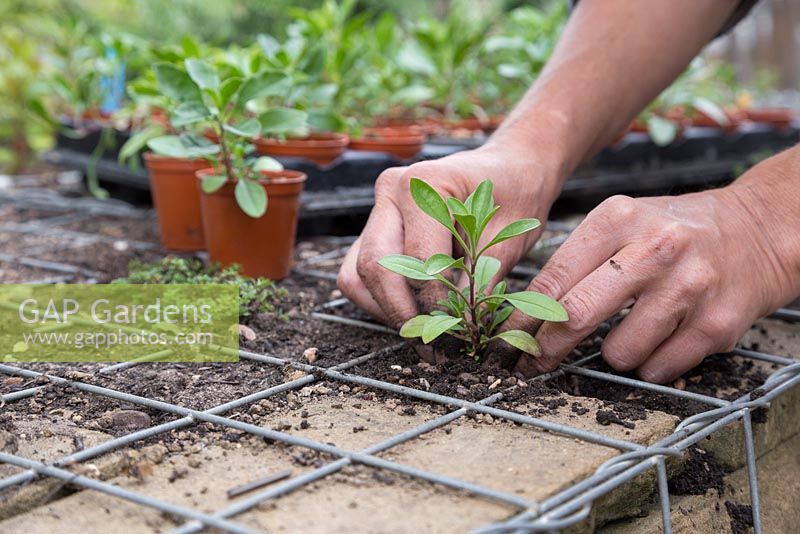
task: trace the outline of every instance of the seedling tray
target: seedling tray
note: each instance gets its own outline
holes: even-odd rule
[[[587,209],[614,194],[646,195],[672,193],[686,189],[717,185],[730,181],[735,174],[758,159],[800,142],[800,129],[777,130],[765,125],[745,125],[732,135],[710,128],[689,128],[679,140],[666,147],[657,147],[645,133],[630,133],[618,144],[604,150],[588,165],[580,169],[566,182],[561,197],[561,206],[577,200],[582,209]],[[332,224],[335,232],[357,227],[356,218],[369,212],[373,203],[373,188],[376,177],[385,169],[427,159],[436,159],[479,144],[483,139],[435,139],[425,145],[422,153],[412,161],[401,161],[386,154],[349,151],[330,165],[320,166],[298,158],[281,158],[285,166],[305,172],[309,176],[302,199],[301,229],[312,232],[323,231]],[[139,202],[149,190],[148,175],[139,161],[128,167],[116,162],[118,148],[107,153],[96,165],[102,182],[116,186],[115,193],[123,198]],[[56,149],[48,154],[47,160],[56,165],[85,172],[90,162],[92,151],[99,140],[99,132],[89,132],[86,137],[77,140],[60,134]],[[114,131],[119,147],[124,142],[129,133]],[[354,219],[352,223],[340,221],[340,217]]]

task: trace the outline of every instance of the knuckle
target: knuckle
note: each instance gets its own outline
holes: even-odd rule
[[[629,220],[637,213],[637,205],[636,200],[631,197],[624,195],[615,195],[605,200],[596,209],[606,217],[613,218],[617,220]]]
[[[594,309],[591,302],[591,298],[581,293],[575,292],[561,299],[561,303],[568,313],[569,320],[563,326],[576,333],[588,332],[594,329],[596,323]]]
[[[405,169],[401,167],[396,167],[387,169],[380,173],[375,183],[375,194],[378,195],[392,191],[396,188]]]
[[[705,262],[695,262],[686,268],[681,274],[677,283],[682,290],[683,295],[697,296],[704,294],[718,279],[718,274],[714,268],[709,264]]]
[[[622,372],[633,370],[638,366],[639,362],[634,352],[628,347],[618,342],[611,342],[607,341],[603,343],[602,350],[603,357],[610,366],[617,371]]]
[[[360,279],[357,272],[352,269],[343,269],[338,272],[336,283],[338,288],[345,296],[350,297],[358,292],[360,285]]]
[[[672,263],[687,247],[691,241],[691,230],[686,224],[675,221],[671,221],[662,225],[652,236],[647,245],[646,251],[649,256],[663,263]]]
[[[380,266],[377,261],[372,255],[362,251],[356,262],[356,271],[361,280],[370,280],[379,275]]]
[[[700,332],[706,337],[717,350],[722,350],[735,343],[738,339],[738,319],[735,313],[719,309],[721,310],[708,316],[701,322],[699,328]]]
[[[545,267],[530,283],[528,290],[535,291],[546,295],[552,298],[558,299],[565,292],[566,282],[563,278],[562,273],[566,271],[560,264],[554,264],[551,268]]]

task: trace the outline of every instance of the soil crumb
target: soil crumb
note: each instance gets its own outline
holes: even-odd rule
[[[711,456],[701,449],[693,446],[688,449],[688,457],[681,472],[669,480],[668,485],[670,494],[679,495],[703,495],[710,489],[716,489],[722,494],[724,487],[724,473],[722,469]]]
[[[739,505],[726,500],[725,505],[726,509],[731,520],[731,529],[733,534],[745,534],[751,531],[754,525],[753,521],[751,505]]]

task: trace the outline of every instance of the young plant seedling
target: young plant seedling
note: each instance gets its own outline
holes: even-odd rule
[[[158,89],[164,95],[172,126],[180,135],[163,135],[146,139],[146,145],[157,154],[170,157],[192,159],[205,157],[218,172],[204,177],[200,185],[205,193],[213,193],[229,182],[235,182],[235,198],[242,211],[253,218],[259,218],[266,212],[268,201],[266,191],[261,183],[264,178],[260,171],[280,171],[284,169],[278,160],[265,156],[255,159],[251,157],[254,148],[251,142],[259,136],[281,135],[307,127],[307,112],[299,110],[274,106],[253,117],[246,108],[251,101],[262,100],[271,95],[284,91],[288,80],[284,74],[268,70],[252,75],[241,73],[230,74],[230,69],[224,69],[204,60],[191,58],[183,61],[183,67],[165,62],[156,63],[153,67]],[[126,147],[126,154],[142,142],[138,138],[131,148]]]
[[[490,288],[491,281],[501,269],[501,261],[485,254],[489,249],[507,240],[527,233],[539,227],[541,223],[536,219],[520,219],[506,226],[485,244],[481,239],[489,223],[501,207],[494,204],[492,181],[484,180],[464,202],[454,198],[443,199],[436,190],[420,179],[412,178],[410,188],[413,200],[421,210],[448,230],[464,252],[464,257],[454,258],[446,254],[436,254],[424,260],[404,255],[389,255],[378,262],[388,270],[414,280],[425,281],[438,281],[448,288],[448,298],[437,302],[443,309],[409,319],[401,328],[400,335],[407,338],[421,338],[426,345],[446,333],[464,342],[464,352],[477,360],[483,356],[489,343],[495,340],[501,340],[524,352],[536,357],[541,356],[541,349],[536,339],[527,332],[519,330],[498,331],[515,309],[529,316],[546,321],[562,322],[568,320],[567,312],[558,302],[545,295],[531,291],[506,293],[507,284],[503,281]],[[467,286],[460,289],[444,275],[451,268],[465,273]]]

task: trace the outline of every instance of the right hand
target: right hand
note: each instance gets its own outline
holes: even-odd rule
[[[338,277],[338,286],[345,296],[368,313],[391,327],[399,329],[405,321],[422,312],[429,312],[446,294],[445,287],[435,282],[424,283],[413,290],[406,278],[388,271],[378,264],[378,260],[390,254],[404,254],[424,260],[436,253],[461,255],[450,233],[416,206],[410,194],[410,179],[415,176],[430,184],[445,198],[451,196],[463,200],[486,178],[493,180],[495,202],[502,208],[486,229],[483,240],[488,242],[495,233],[514,220],[531,217],[538,218],[544,225],[552,202],[557,194],[557,177],[547,171],[540,161],[533,161],[529,151],[515,151],[489,143],[478,149],[454,154],[438,160],[419,162],[409,166],[389,169],[382,173],[375,184],[375,204],[362,234],[354,243],[346,256]],[[501,261],[502,270],[492,283],[498,283],[528,251],[540,234],[540,230],[493,247],[489,253]]]

